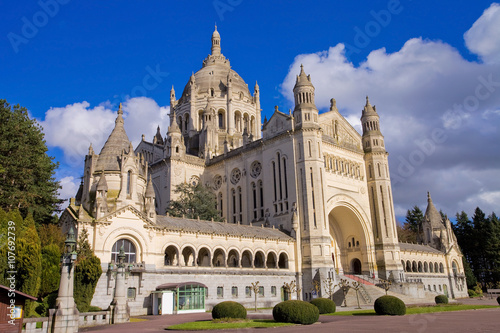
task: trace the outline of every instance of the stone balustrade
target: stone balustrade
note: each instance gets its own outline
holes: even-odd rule
[[[111,311],[98,311],[96,312],[84,312],[79,314],[79,328],[86,327],[111,324]],[[39,318],[23,318],[23,328],[22,333],[50,333],[49,324],[51,321],[51,317],[43,317]]]

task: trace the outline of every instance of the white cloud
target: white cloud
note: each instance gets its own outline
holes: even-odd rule
[[[487,9],[486,9],[482,15],[464,35],[466,45],[470,51],[480,56],[483,61],[488,62],[500,62],[500,4],[494,3]]]
[[[92,142],[94,150],[98,153],[114,127],[114,121],[116,117],[116,110],[112,110],[110,103],[106,102],[92,108],[87,101],[60,107],[51,108],[46,112],[44,121],[39,121],[43,127],[48,146],[62,149],[64,156],[64,162],[73,167],[79,167],[83,165],[84,156],[87,154],[89,146]],[[152,99],[145,97],[137,97],[126,100],[123,104],[126,131],[129,138],[136,147],[144,133],[150,140],[156,131],[158,124],[162,130],[162,134],[165,135],[169,122],[169,107],[161,107]]]
[[[500,107],[500,61],[494,62],[500,58],[500,5],[494,4],[484,12],[465,36],[470,51],[475,52],[483,59],[483,63],[473,62],[463,58],[456,49],[444,42],[414,38],[407,41],[398,52],[388,53],[384,48],[372,51],[363,62],[356,66],[346,58],[344,44],[338,44],[325,51],[309,54],[301,54],[296,57],[281,87],[282,93],[293,104],[292,92],[301,62],[316,88],[315,96],[318,108],[326,110],[332,97],[336,99],[341,113],[359,129],[359,118],[368,94],[372,103],[377,105],[377,110],[381,117],[381,127],[390,156],[391,176],[399,176],[398,181],[393,180],[394,196],[397,212],[403,212],[420,202],[425,209],[426,191],[436,192],[443,209],[452,214],[459,210],[474,208],[472,202],[476,202],[485,211],[495,210],[491,194],[485,197],[483,193],[495,193],[500,185],[483,178],[480,174],[487,169],[500,175],[500,162],[496,153],[500,150],[500,115],[497,111]],[[488,43],[495,44],[492,49]]]
[[[67,176],[59,180],[61,188],[59,191],[59,193],[58,197],[61,199],[68,199],[75,196],[78,190],[80,182],[77,180],[72,176]]]

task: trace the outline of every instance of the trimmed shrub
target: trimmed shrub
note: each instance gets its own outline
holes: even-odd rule
[[[437,304],[448,304],[448,297],[444,295],[437,295],[435,298],[436,305]]]
[[[496,299],[498,304],[500,305],[500,296],[498,296],[497,299]]]
[[[310,301],[310,303],[314,305],[318,308],[320,314],[335,313],[336,309],[336,305],[332,300],[325,298],[317,298]]]
[[[375,312],[379,315],[405,315],[406,311],[406,307],[403,301],[398,298],[393,296],[386,295],[380,297],[376,300],[374,304],[374,308]]]
[[[243,305],[237,302],[231,301],[226,301],[219,303],[213,307],[212,312],[212,318],[215,319],[229,318],[242,319],[246,319],[247,315],[247,312]]]
[[[470,289],[468,289],[468,293],[469,297],[473,297],[477,296],[477,295],[474,290]]]
[[[319,318],[319,311],[317,307],[310,303],[304,301],[296,300],[289,300],[277,304],[273,309],[273,317],[276,322],[294,323],[298,324],[309,325],[315,323]]]

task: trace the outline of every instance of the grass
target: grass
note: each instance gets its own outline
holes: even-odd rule
[[[455,311],[472,310],[490,308],[497,308],[500,306],[486,305],[478,305],[451,304],[445,305],[423,306],[407,307],[406,315],[416,314],[429,313],[444,312]],[[355,316],[372,315],[376,315],[375,310],[369,309],[371,310],[363,310],[345,311],[337,312],[333,314],[329,314],[327,315],[342,316]]]
[[[166,330],[216,330],[227,329],[250,328],[264,328],[286,326],[291,326],[295,324],[287,323],[280,323],[273,320],[267,319],[256,319],[254,320],[245,320],[225,322],[206,321],[200,321],[190,322],[182,324],[174,325],[167,327]]]

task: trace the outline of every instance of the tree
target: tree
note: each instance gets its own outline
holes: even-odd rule
[[[420,228],[424,218],[423,213],[419,207],[415,205],[412,209],[407,210],[406,218],[405,219],[405,223],[400,227],[398,227],[398,237],[400,241],[404,242],[408,242],[417,243],[419,240],[419,236]]]
[[[61,251],[58,245],[53,243],[43,247],[41,253],[42,262],[41,285],[38,295],[42,299],[59,288],[61,273],[60,263],[61,261]]]
[[[34,119],[30,119],[27,109],[18,105],[11,107],[4,99],[0,99],[0,207],[7,211],[19,209],[23,217],[31,211],[37,224],[54,222],[53,213],[59,210],[59,206],[62,202],[58,197],[59,184],[53,176],[58,165],[53,162],[53,158],[47,155],[47,149],[44,139],[44,135],[40,126]]]
[[[216,208],[216,196],[211,192],[210,188],[199,183],[196,185],[183,183],[176,186],[174,193],[179,195],[177,200],[173,200],[169,202],[166,212],[170,215],[177,217],[183,217],[191,219],[195,219],[199,218],[203,220],[207,220],[222,221],[219,212]]]
[[[86,229],[82,229],[79,233],[79,236],[77,250],[77,260],[75,264],[74,295],[75,302],[77,307],[80,312],[88,312],[95,290],[98,281],[102,273],[100,258],[95,256],[88,241],[88,233]]]
[[[0,255],[2,259],[7,258],[7,254],[14,259],[8,261],[4,259],[0,263],[0,271],[2,272],[0,276],[0,283],[4,285],[11,286],[12,277],[15,282],[15,289],[33,296],[37,296],[41,282],[41,270],[42,272],[40,242],[32,215],[30,214],[23,220],[18,210],[15,210],[5,214],[5,212],[0,213],[2,217],[2,229],[10,231],[15,233],[15,242],[9,242],[2,244],[0,251]],[[33,314],[34,302],[27,300],[25,307],[25,316],[28,317]],[[15,232],[11,229],[7,229],[8,226],[14,227]],[[15,274],[8,273],[8,271],[15,271]],[[9,254],[14,252],[14,257]]]

